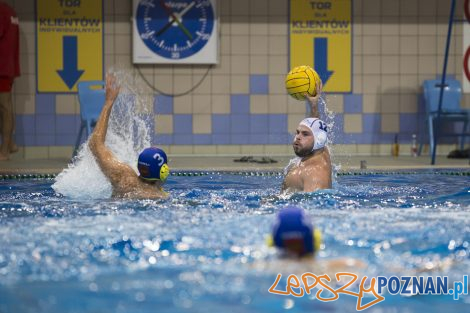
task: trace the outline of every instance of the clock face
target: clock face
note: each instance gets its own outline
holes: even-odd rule
[[[164,58],[175,60],[183,59],[192,56],[201,50],[208,42],[214,30],[214,9],[210,0],[141,0],[136,9],[136,23],[138,34],[143,42],[150,50]]]

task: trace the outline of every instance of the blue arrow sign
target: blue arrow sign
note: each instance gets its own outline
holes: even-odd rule
[[[327,38],[314,38],[314,67],[321,79],[324,86],[326,84],[330,77],[334,72],[328,70],[328,42]]]
[[[63,70],[57,70],[57,72],[69,89],[72,89],[75,84],[79,79],[84,72],[84,70],[78,70],[78,49],[77,36],[63,36]]]

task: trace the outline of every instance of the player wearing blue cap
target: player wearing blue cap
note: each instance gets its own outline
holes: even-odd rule
[[[105,140],[111,111],[120,89],[116,84],[114,76],[108,75],[106,78],[106,100],[102,111],[89,142],[89,147],[102,171],[109,180],[113,188],[113,196],[117,197],[132,198],[164,198],[168,196],[162,187],[169,173],[168,160],[164,151],[155,147],[146,148],[140,154],[138,160],[138,170],[140,174],[138,176],[130,166],[119,161],[112,152],[105,144]]]
[[[311,108],[311,117],[305,119],[300,122],[297,128],[293,143],[293,149],[298,158],[292,161],[286,168],[286,174],[282,188],[283,191],[296,191],[311,192],[320,189],[329,189],[332,185],[332,173],[330,156],[327,146],[326,148],[328,128],[325,122],[319,119],[318,102],[320,98],[321,90],[321,85],[317,87],[317,92],[315,97],[306,96]]]
[[[321,239],[321,234],[319,230],[315,229],[309,218],[300,207],[288,206],[279,212],[272,231],[272,245],[291,255],[300,257],[308,255],[313,255],[320,249]]]
[[[344,257],[333,259],[328,259],[316,258],[321,248],[322,238],[320,230],[313,225],[310,217],[304,209],[294,205],[290,205],[281,209],[277,214],[270,234],[267,238],[267,244],[271,247],[276,247],[280,254],[281,258],[272,259],[264,262],[259,261],[252,265],[254,268],[265,271],[279,271],[291,274],[300,274],[313,271],[318,274],[328,273],[332,279],[337,272],[351,272],[357,274],[367,268],[367,264],[361,260],[348,257]],[[432,262],[426,262],[414,269],[406,269],[395,264],[388,267],[391,271],[399,272],[414,273],[411,275],[435,271],[448,271],[456,262],[455,256],[449,256],[441,259],[437,259]],[[294,260],[298,262],[291,262]]]
[[[336,259],[323,259],[315,257],[321,249],[322,240],[320,230],[314,226],[307,212],[301,208],[296,206],[290,205],[280,210],[277,214],[270,234],[267,239],[268,246],[275,247],[280,253],[278,258],[256,261],[251,267],[264,271],[272,271],[293,274],[299,274],[313,271],[318,274],[328,273],[332,278],[336,272],[347,271],[356,273],[366,267],[366,264],[360,260],[347,257]]]

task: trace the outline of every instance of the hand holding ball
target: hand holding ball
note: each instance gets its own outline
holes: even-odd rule
[[[305,94],[312,96],[316,96],[318,87],[321,86],[321,80],[319,76],[314,69],[309,66],[299,66],[294,68],[287,74],[285,82],[286,88],[288,93],[293,97],[298,100],[305,100]]]

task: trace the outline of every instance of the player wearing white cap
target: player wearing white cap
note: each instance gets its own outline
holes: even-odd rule
[[[326,123],[319,119],[318,102],[320,98],[321,90],[321,85],[317,90],[316,96],[312,97],[306,95],[306,99],[309,101],[311,109],[311,117],[305,119],[300,122],[296,130],[296,134],[293,141],[293,149],[298,158],[289,164],[285,170],[286,174],[284,180],[282,188],[283,191],[296,191],[311,192],[320,189],[329,189],[332,185],[332,173],[330,155],[327,146],[327,135],[328,131]]]

